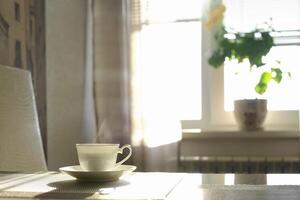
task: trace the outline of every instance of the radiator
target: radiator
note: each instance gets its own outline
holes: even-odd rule
[[[300,157],[250,157],[252,156],[244,157],[200,157],[196,156],[192,157],[184,156],[179,157],[179,170],[182,172],[188,172],[211,173],[272,173],[300,173]]]

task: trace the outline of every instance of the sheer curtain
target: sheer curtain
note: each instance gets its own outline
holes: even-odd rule
[[[183,82],[181,77],[176,75],[180,69],[176,67],[175,62],[181,62],[179,49],[184,41],[176,41],[177,33],[185,29],[189,29],[194,31],[188,23],[176,23],[176,21],[185,17],[192,21],[197,21],[195,12],[190,12],[189,6],[194,5],[189,1],[185,3],[182,1],[170,1],[166,0],[162,1],[152,0],[130,0],[127,5],[129,53],[129,61],[131,69],[131,82],[132,140],[133,144],[138,147],[140,155],[136,157],[136,160],[142,160],[143,171],[176,171],[178,160],[178,143],[181,139],[180,107],[179,100],[179,96]],[[186,59],[187,63],[183,63],[182,67],[189,64]],[[175,51],[167,51],[171,47]],[[179,10],[180,6],[186,6],[183,8]],[[177,60],[171,57],[177,57]],[[199,38],[202,36],[200,32]]]
[[[132,71],[132,114],[133,142],[143,147],[143,152],[145,167],[146,170],[156,170],[156,169],[169,171],[176,170],[179,150],[177,145],[177,141],[181,140],[181,125],[180,120],[185,119],[201,119],[202,113],[196,112],[192,115],[193,109],[186,109],[187,107],[192,106],[194,111],[202,109],[202,99],[197,97],[197,92],[201,95],[201,91],[197,91],[193,90],[193,84],[199,84],[203,87],[207,87],[201,79],[201,69],[203,61],[201,55],[205,55],[208,49],[204,49],[202,43],[203,23],[203,19],[212,26],[219,22],[217,13],[209,15],[210,11],[216,9],[221,4],[222,0],[129,0],[127,5],[128,11],[128,20],[130,48],[130,64]],[[190,97],[199,100],[197,104],[192,104],[192,102],[184,98],[189,91],[195,91],[195,94]],[[192,74],[187,75],[186,70],[191,70],[192,64],[200,67]],[[189,84],[185,84],[192,80],[192,76],[198,77],[199,81]],[[215,30],[209,30],[212,34]],[[218,10],[222,11],[222,7]]]
[[[181,132],[180,123],[174,111],[174,107],[169,106],[172,99],[168,98],[166,94],[170,93],[172,89],[170,85],[159,85],[155,88],[146,86],[149,84],[156,84],[155,80],[161,72],[148,71],[151,73],[146,74],[142,71],[149,69],[142,68],[138,63],[140,56],[138,48],[139,36],[139,25],[135,26],[127,18],[129,9],[130,1],[110,0],[94,0],[93,10],[94,14],[94,73],[96,112],[98,131],[97,142],[111,142],[123,144],[128,143],[132,144],[133,148],[132,164],[137,165],[139,171],[175,171],[177,163],[177,142],[181,136]]]

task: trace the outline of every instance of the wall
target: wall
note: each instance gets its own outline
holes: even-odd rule
[[[47,111],[48,141],[48,166],[49,170],[55,170],[61,166],[72,165],[77,163],[77,158],[75,144],[84,141],[82,132],[83,128],[83,113],[84,91],[85,36],[86,0],[46,0],[46,55],[47,77]]]

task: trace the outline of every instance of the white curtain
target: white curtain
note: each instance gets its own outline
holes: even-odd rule
[[[139,154],[135,156],[135,161],[140,161],[141,168],[145,171],[176,171],[178,160],[178,142],[181,138],[181,126],[176,107],[171,103],[177,100],[171,98],[175,95],[172,94],[177,92],[170,80],[170,76],[173,72],[168,70],[162,61],[156,61],[146,58],[145,49],[143,49],[142,30],[144,24],[147,20],[144,15],[146,14],[145,10],[149,2],[137,0],[128,1],[127,8],[129,52],[129,60],[131,72],[131,90],[132,142],[137,147]],[[157,64],[150,66],[149,64],[153,61]],[[146,59],[150,62],[145,63]]]
[[[179,112],[180,112],[180,106],[186,106],[177,101],[180,84],[176,85],[184,79],[176,77],[176,67],[171,64],[182,61],[174,55],[173,58],[171,50],[164,52],[160,50],[168,46],[172,48],[181,48],[181,42],[185,40],[184,34],[178,39],[182,41],[173,41],[179,45],[170,43],[168,39],[174,35],[174,32],[180,32],[182,28],[189,29],[188,22],[197,23],[203,20],[208,32],[213,35],[222,20],[223,12],[222,0],[128,0],[127,9],[130,57],[131,81],[131,92],[132,130],[133,144],[143,149],[140,156],[143,160],[144,168],[145,171],[170,171],[179,170],[177,165],[179,157],[178,141],[181,141],[181,128]],[[189,64],[188,59],[180,66],[183,68]],[[149,34],[156,34],[155,37]],[[165,37],[165,41],[160,39]],[[150,46],[156,48],[146,48]]]
[[[132,29],[128,20],[127,6],[129,5],[127,1],[113,0],[93,0],[94,48],[94,73],[96,112],[98,128],[97,142],[111,142],[123,144],[128,143],[132,144],[133,148],[132,164],[137,165],[139,171],[172,171],[176,170],[177,158],[177,142],[181,136],[180,121],[175,117],[177,113],[173,113],[173,108],[168,106],[168,102],[156,93],[145,87],[145,82],[141,82],[142,78],[155,83],[155,73],[146,77],[139,72],[145,70],[135,63],[138,57],[138,48],[134,45],[138,38],[138,32]],[[154,95],[153,101],[146,101],[150,94]]]

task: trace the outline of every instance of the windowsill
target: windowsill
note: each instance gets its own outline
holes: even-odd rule
[[[262,157],[266,158],[271,157],[277,157],[281,158],[292,157],[299,157],[300,153],[300,130],[277,130],[251,131],[227,130],[204,131],[200,132],[194,129],[190,130],[184,129],[182,139],[179,144],[180,157],[207,157],[241,157],[249,158],[256,157]]]
[[[226,138],[256,138],[254,139],[263,138],[279,138],[277,139],[283,138],[288,139],[286,138],[300,139],[300,130],[298,129],[279,129],[273,130],[275,129],[269,129],[257,131],[242,131],[237,129],[231,128],[226,129],[222,128],[224,129],[206,130],[204,131],[200,129],[182,129],[182,133],[183,133],[182,137],[183,139],[204,138],[210,139],[215,138],[221,138],[219,139]]]

